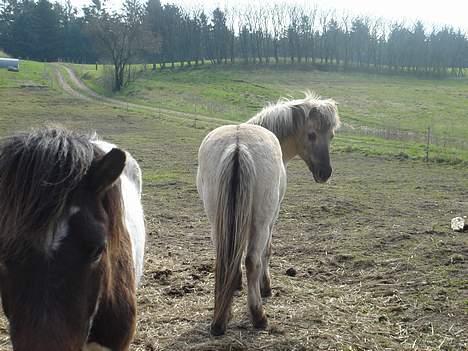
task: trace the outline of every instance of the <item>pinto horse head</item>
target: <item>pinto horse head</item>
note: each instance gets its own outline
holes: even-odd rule
[[[10,323],[10,335],[14,350],[23,351],[79,351],[95,333],[92,329],[94,320],[102,317],[101,305],[107,304],[112,282],[111,264],[117,254],[112,243],[117,231],[123,228],[120,190],[118,180],[125,166],[126,153],[116,148],[105,154],[90,142],[89,138],[61,129],[47,129],[6,138],[0,148],[0,199],[0,289],[3,309]],[[129,285],[134,285],[134,281],[130,279]]]

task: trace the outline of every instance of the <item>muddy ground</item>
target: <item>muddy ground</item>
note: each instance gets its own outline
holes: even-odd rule
[[[358,155],[341,154],[333,156],[336,171],[331,183],[323,186],[315,184],[302,161],[293,162],[289,169],[289,185],[274,235],[274,252],[272,261],[273,297],[264,302],[271,326],[265,333],[253,330],[248,320],[245,290],[235,301],[234,315],[225,338],[211,338],[208,331],[212,308],[214,254],[209,244],[209,229],[193,182],[163,182],[147,185],[145,204],[148,216],[149,244],[144,284],[140,293],[140,313],[139,332],[135,341],[135,350],[318,350],[360,350],[431,349],[464,350],[468,344],[468,281],[468,235],[453,233],[449,228],[450,218],[468,210],[467,172],[437,166],[362,157]],[[298,273],[294,277],[286,274],[291,267]]]

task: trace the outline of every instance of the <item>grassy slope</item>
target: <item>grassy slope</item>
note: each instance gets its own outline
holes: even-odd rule
[[[344,122],[355,127],[366,126],[373,128],[407,131],[424,134],[430,125],[434,137],[447,141],[451,146],[444,148],[433,146],[431,152],[434,159],[447,160],[468,160],[468,150],[462,150],[452,147],[453,143],[462,143],[468,139],[468,116],[465,111],[468,104],[468,80],[426,80],[404,77],[333,73],[314,71],[234,66],[225,66],[157,72],[141,72],[137,74],[138,79],[116,96],[122,100],[238,121],[243,121],[254,114],[267,103],[275,100],[280,96],[289,96],[300,97],[303,90],[313,90],[325,97],[332,97],[339,102],[341,115]],[[372,154],[383,154],[400,155],[419,158],[424,157],[424,145],[413,142],[393,142],[371,137],[355,137],[340,138],[337,146],[343,150],[356,150]],[[97,72],[94,66],[81,66],[74,67],[89,86],[100,93],[106,93],[102,84],[103,69],[101,65]]]
[[[131,351],[168,350],[371,350],[464,350],[468,345],[466,330],[468,319],[467,281],[468,257],[467,235],[450,232],[448,225],[451,217],[467,213],[468,174],[466,169],[443,165],[396,161],[350,154],[332,154],[336,171],[331,183],[324,186],[314,184],[302,161],[292,161],[288,170],[288,189],[274,236],[272,267],[274,297],[265,304],[272,327],[266,332],[254,331],[247,320],[245,291],[235,301],[233,318],[225,338],[210,338],[208,333],[213,303],[213,253],[210,246],[209,227],[194,185],[197,147],[208,130],[195,128],[191,124],[156,118],[143,112],[136,113],[78,100],[60,92],[44,64],[26,63],[21,76],[0,70],[0,133],[4,135],[14,130],[38,126],[48,121],[82,129],[95,129],[103,136],[132,151],[142,166],[144,177],[144,201],[148,232],[148,242],[143,283],[138,296],[139,310],[137,333]],[[0,350],[8,350],[7,323],[0,317]],[[284,274],[291,266],[299,272],[295,278]]]

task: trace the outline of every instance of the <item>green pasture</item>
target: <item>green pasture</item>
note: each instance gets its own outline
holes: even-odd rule
[[[300,98],[306,90],[314,91],[324,97],[331,97],[339,103],[340,113],[345,129],[367,127],[371,129],[397,131],[401,133],[414,133],[418,136],[409,141],[389,140],[373,137],[370,144],[368,136],[355,135],[351,138],[347,134],[341,138],[349,150],[362,151],[367,154],[383,154],[394,155],[407,154],[409,158],[425,158],[425,136],[429,127],[435,145],[431,145],[429,155],[438,160],[448,160],[455,163],[468,159],[468,79],[422,79],[411,77],[349,73],[326,72],[307,69],[296,69],[290,66],[263,66],[227,65],[221,64],[152,71],[149,65],[145,71],[142,65],[132,66],[132,80],[121,92],[114,94],[109,90],[112,74],[110,67],[99,65],[97,71],[95,65],[73,65],[74,69],[89,87],[99,93],[125,101],[151,106],[214,117],[239,122],[244,121],[270,102],[275,102],[279,97]]]

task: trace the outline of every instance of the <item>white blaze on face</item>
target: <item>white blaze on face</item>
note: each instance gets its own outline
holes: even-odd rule
[[[69,220],[71,216],[79,212],[80,208],[77,206],[71,206],[67,213],[61,216],[56,225],[48,234],[48,239],[46,243],[46,252],[54,252],[58,250],[63,240],[67,235],[69,231]]]

